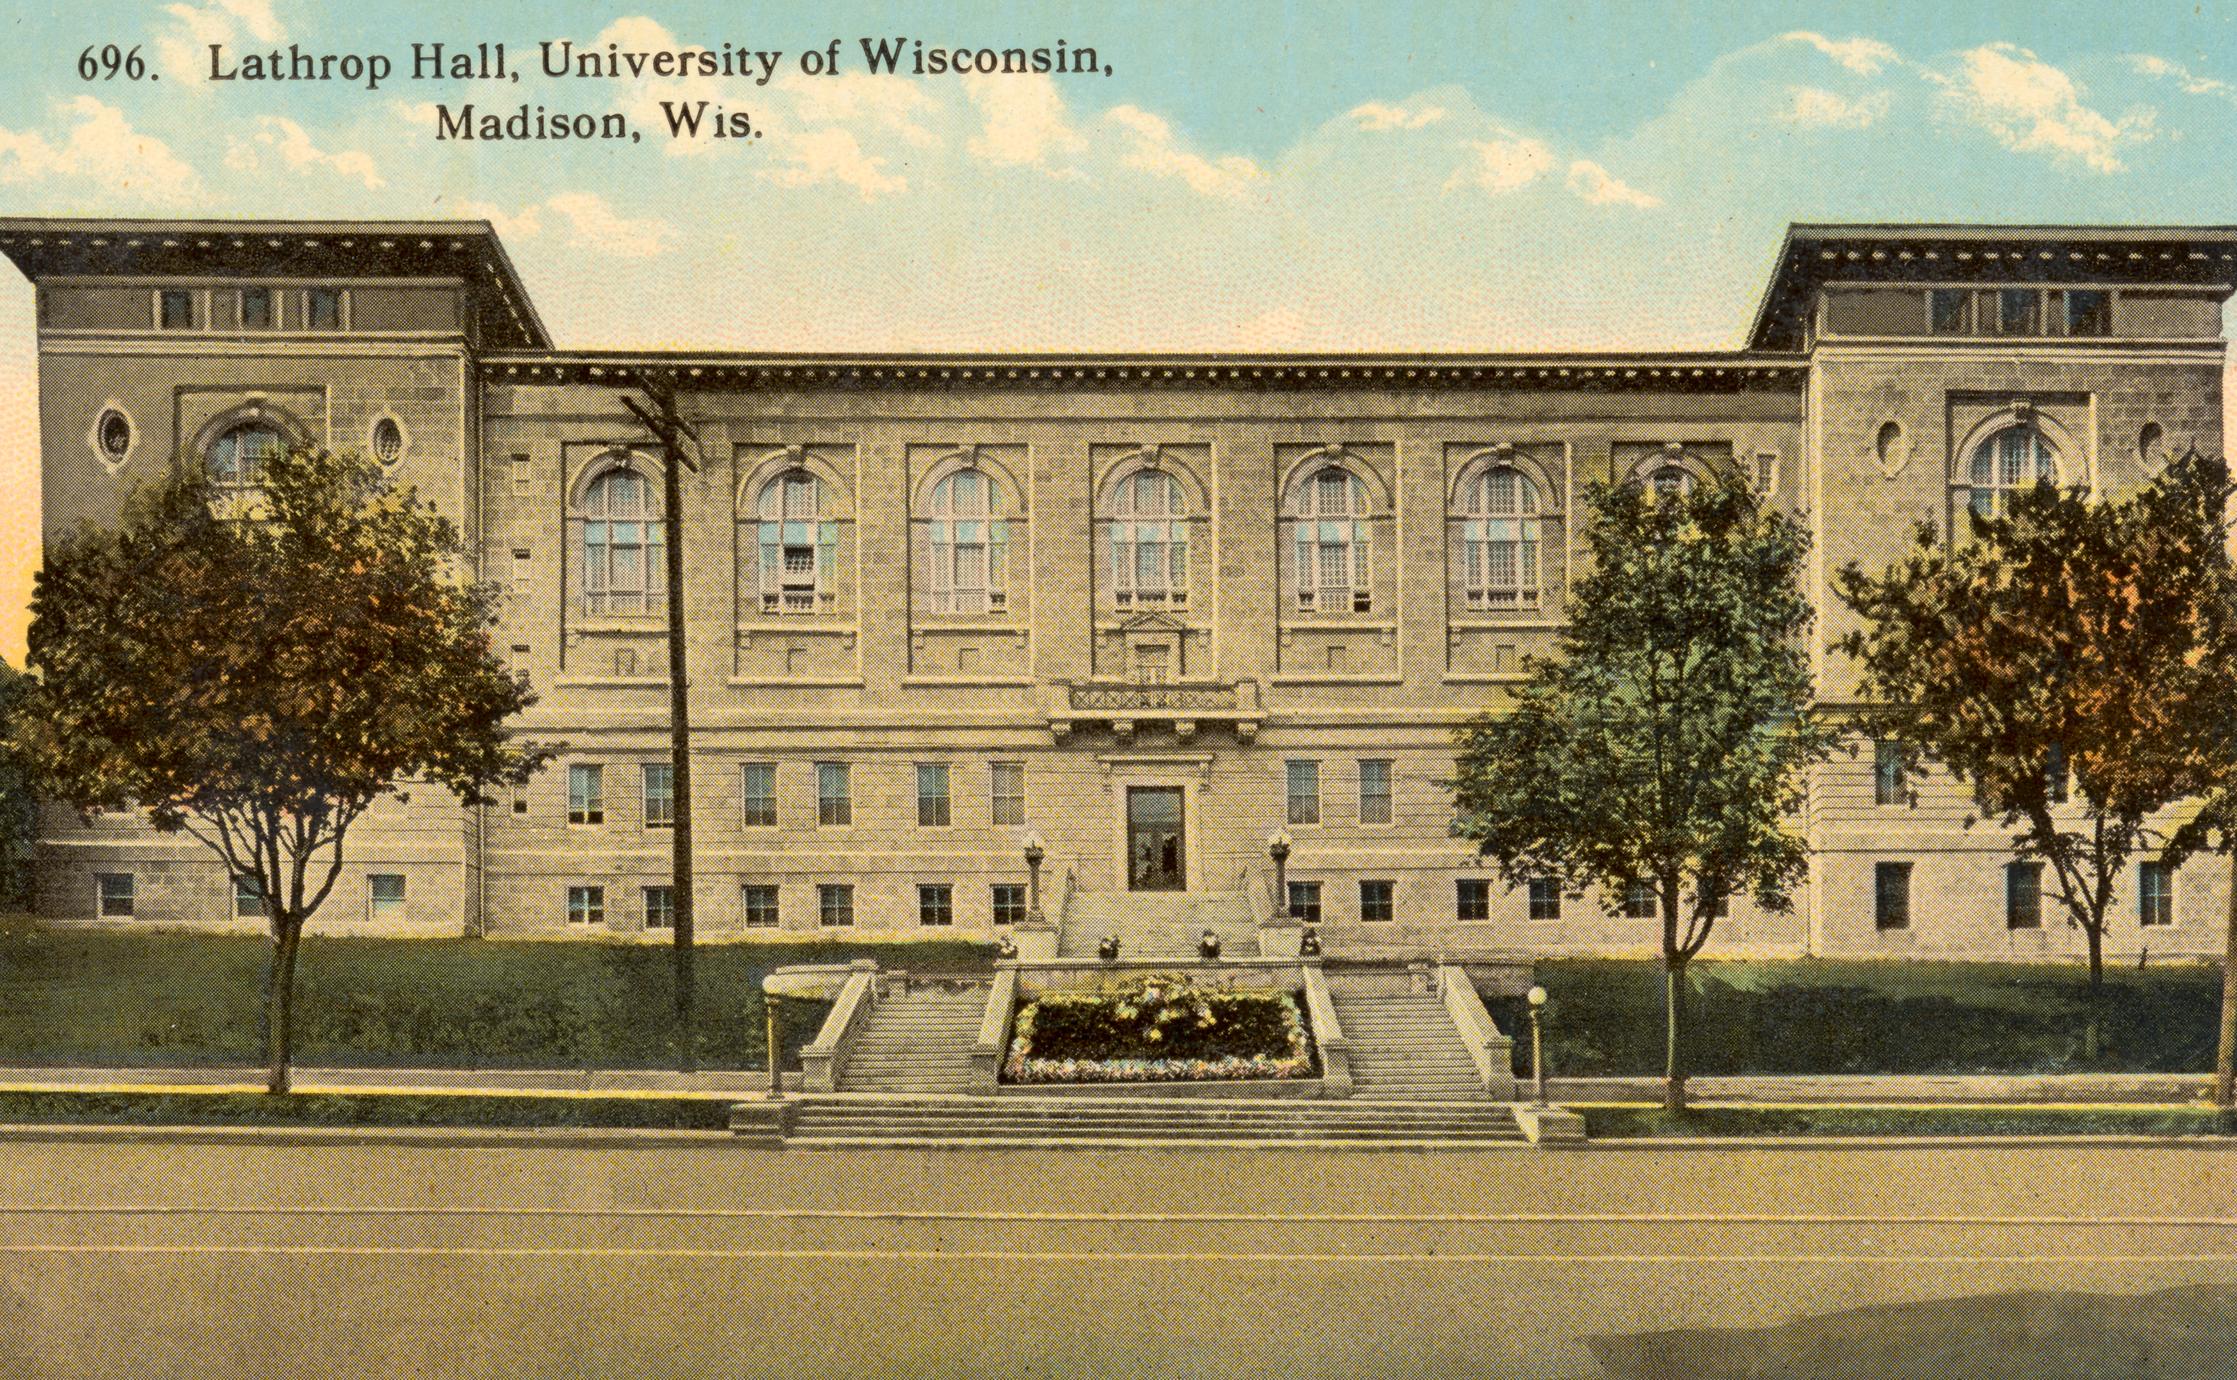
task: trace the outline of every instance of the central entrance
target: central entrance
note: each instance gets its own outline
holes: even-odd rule
[[[1184,822],[1183,790],[1178,787],[1129,787],[1127,794],[1128,889],[1142,891],[1185,891]]]

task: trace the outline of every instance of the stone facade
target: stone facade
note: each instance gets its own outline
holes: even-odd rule
[[[714,936],[825,932],[845,887],[853,934],[924,934],[927,914],[983,935],[1025,882],[1024,836],[1045,840],[1044,903],[1141,884],[1266,892],[1268,835],[1287,828],[1290,881],[1315,885],[1327,940],[1339,951],[1651,952],[1657,927],[1586,898],[1507,894],[1448,835],[1452,727],[1498,698],[1558,630],[1585,484],[1737,469],[1815,534],[1816,672],[1829,703],[1854,693],[1830,572],[1885,560],[1922,517],[1947,528],[1971,501],[1974,454],[2020,428],[2062,479],[2120,492],[2185,447],[2220,450],[2221,312],[2237,238],[2221,231],[1800,228],[1791,233],[1747,350],[1676,355],[1240,358],[651,356],[552,349],[487,227],[0,221],[0,246],[39,286],[45,528],[112,519],[127,489],[182,456],[205,462],[249,429],[380,453],[469,533],[485,577],[508,587],[498,640],[541,696],[520,731],[567,750],[517,797],[473,813],[420,793],[362,825],[326,922],[442,933],[641,934],[666,878],[667,837],[644,769],[667,755],[659,461],[620,405],[633,368],[673,368],[701,445],[683,494],[701,932]],[[1733,912],[1719,952],[2022,955],[2077,948],[2047,897],[2042,929],[2008,927],[2002,842],[1946,779],[1908,783],[1899,803],[1877,804],[1871,744],[1817,772],[1806,819],[1816,862],[1793,914]],[[98,917],[104,877],[132,877],[131,921],[234,922],[230,884],[194,847],[126,822],[49,815],[38,907],[54,918]],[[2219,869],[2196,863],[2174,878],[2173,924],[2147,928],[2132,894],[2113,951],[2206,952],[2218,943]],[[1876,923],[1876,868],[1909,863],[1908,925]]]

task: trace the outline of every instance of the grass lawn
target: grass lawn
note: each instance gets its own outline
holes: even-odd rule
[[[1698,1074],[2205,1072],[2213,1068],[2221,978],[2218,967],[2194,964],[2108,970],[2102,1057],[2085,1063],[2080,1055],[2088,1002],[2087,973],[2081,964],[2004,964],[1921,961],[1696,961],[1688,1006],[1691,1071]],[[1650,961],[1547,960],[1537,964],[1538,980],[1549,990],[1548,1065],[1556,1075],[1652,1075],[1663,1071],[1663,978]],[[1518,998],[1490,1002],[1502,1029],[1515,1035],[1518,1064],[1527,1072],[1528,1019]]]
[[[302,1065],[448,1067],[673,1068],[671,951],[667,945],[448,939],[329,938],[317,936],[314,923],[299,960],[296,1059]],[[0,1064],[88,1064],[196,1066],[261,1062],[266,941],[262,937],[49,929],[13,917],[0,922]],[[695,965],[703,1068],[765,1068],[762,975],[779,965],[875,958],[885,967],[991,970],[991,947],[967,942],[848,943],[810,941],[701,944]],[[781,1040],[790,1057],[812,1037],[825,1014],[822,1006],[790,1001],[780,1008]]]

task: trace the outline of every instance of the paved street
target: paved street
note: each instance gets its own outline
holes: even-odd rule
[[[1993,1376],[2221,1377],[2237,1349],[2237,1148],[2070,1144],[1891,1148],[1509,1150],[1482,1154],[769,1152],[690,1135],[567,1145],[548,1137],[138,1135],[0,1140],[0,1373],[12,1376],[1417,1376]]]

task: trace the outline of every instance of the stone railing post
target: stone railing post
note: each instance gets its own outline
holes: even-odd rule
[[[969,1091],[975,1095],[990,1096],[998,1092],[1001,1062],[1005,1054],[1009,1029],[1017,991],[1018,974],[1014,963],[998,964],[978,1034],[972,1049]]]
[[[1306,959],[1301,964],[1303,986],[1313,1035],[1323,1070],[1323,1095],[1332,1098],[1349,1098],[1353,1092],[1349,1039],[1344,1036],[1320,963],[1317,959]]]
[[[827,1093],[836,1091],[847,1060],[874,1001],[878,966],[873,959],[855,960],[815,1041],[802,1049],[803,1091],[811,1093]]]

